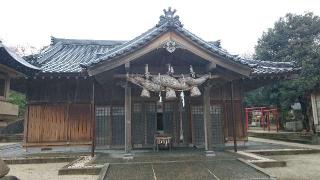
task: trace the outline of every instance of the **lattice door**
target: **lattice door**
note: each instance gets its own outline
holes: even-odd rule
[[[204,143],[205,138],[204,137],[204,123],[203,106],[201,105],[193,105],[192,107],[191,105],[191,110],[193,133],[193,140],[195,145],[203,145]]]
[[[174,102],[167,102],[165,103],[164,104],[163,121],[163,127],[164,133],[173,135],[173,130],[174,114],[174,104],[175,106]]]
[[[133,134],[132,140],[133,144],[144,144],[145,136],[145,121],[142,109],[142,103],[134,103],[133,106],[132,123],[132,136]]]
[[[213,144],[224,144],[223,123],[222,120],[223,111],[223,107],[222,109],[221,105],[211,105],[210,108],[211,123],[212,141]]]
[[[153,144],[155,132],[156,132],[156,103],[154,102],[149,102],[145,103],[147,127],[147,136],[146,141],[147,139],[147,144]]]
[[[113,106],[112,109],[112,144],[117,145],[123,145],[125,142],[125,108],[122,106]]]
[[[96,107],[96,145],[107,145],[108,143],[108,132],[109,124],[111,117],[111,110],[110,106],[107,106],[103,107]]]

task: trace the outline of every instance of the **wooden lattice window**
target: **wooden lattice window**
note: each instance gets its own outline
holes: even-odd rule
[[[210,113],[211,127],[212,137],[212,142],[209,143],[218,144],[223,144],[224,142],[223,125],[222,120],[223,110],[221,105],[211,105],[210,108]]]
[[[196,106],[191,106],[191,110],[193,126],[194,130],[193,128],[194,136],[193,134],[194,142],[196,145],[200,145],[204,144],[204,121],[203,110],[203,106],[201,105],[194,105]]]
[[[211,105],[210,108],[210,114],[212,114],[221,115],[222,109],[220,105]]]
[[[115,116],[120,116],[125,114],[125,108],[120,106],[116,106],[112,107],[112,115]]]
[[[144,115],[142,112],[142,104],[140,103],[133,103],[132,123],[132,140],[133,144],[140,144],[140,145],[144,144],[145,140],[145,122]]]
[[[146,103],[146,111],[149,112],[156,112],[156,104],[154,103]]]
[[[111,107],[109,106],[104,106],[102,107],[96,107],[96,141],[97,145],[107,145],[108,143],[108,137],[110,129],[110,125],[109,124],[111,116]]]
[[[142,110],[142,104],[140,103],[134,103],[133,106],[133,112],[136,113],[140,113]]]
[[[111,110],[110,106],[105,106],[107,107],[96,107],[96,116],[110,116],[111,114]]]
[[[112,143],[116,145],[123,145],[125,141],[125,135],[124,137],[125,127],[125,110],[124,106],[113,106],[112,109]]]

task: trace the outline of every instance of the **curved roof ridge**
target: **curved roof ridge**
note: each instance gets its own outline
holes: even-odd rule
[[[64,44],[68,44],[91,45],[109,46],[119,45],[124,43],[128,41],[120,40],[99,40],[81,39],[72,39],[62,38],[58,38],[51,36],[51,44],[54,45],[60,42]]]
[[[26,73],[27,72],[31,70],[32,71],[37,71],[41,69],[31,64],[13,51],[9,48],[2,44],[1,40],[0,42],[0,47],[1,53],[7,54],[5,56],[4,54],[4,59],[1,60],[1,64],[2,63],[7,66],[14,69],[18,72]],[[6,58],[6,56],[9,56],[9,58]],[[4,50],[1,50],[2,49]]]
[[[99,56],[95,59],[87,63],[83,63],[82,66],[88,66],[99,63],[100,62],[109,58],[109,57],[113,57],[117,55],[119,55],[125,52],[127,52],[133,49],[137,46],[140,45],[146,41],[146,39],[149,40],[160,34],[156,32],[162,30],[162,28],[166,27],[166,23],[158,27],[155,26],[131,40],[124,43],[111,49],[107,52],[106,53]],[[146,37],[150,35],[152,37]],[[154,36],[152,35],[153,33],[154,35]]]

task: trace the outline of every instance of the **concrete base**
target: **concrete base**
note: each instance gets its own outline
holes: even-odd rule
[[[77,153],[87,153],[91,152],[91,146],[83,145],[85,146],[54,146],[47,148],[49,147],[28,147],[26,148],[26,152],[27,154],[40,153],[57,153],[62,152],[68,153],[66,152]]]
[[[215,157],[216,155],[214,151],[213,151],[207,150],[209,151],[205,151],[205,156],[208,157]]]
[[[133,154],[129,153],[125,153],[127,154],[124,154],[123,159],[128,160],[132,160],[133,158]]]

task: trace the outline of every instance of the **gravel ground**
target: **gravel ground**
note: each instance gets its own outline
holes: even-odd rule
[[[309,154],[291,155],[271,156],[267,156],[274,159],[279,160],[287,161],[287,165],[288,166],[279,168],[280,167],[270,168],[265,168],[265,171],[268,172],[274,176],[281,180],[319,180],[320,178],[320,153],[315,153],[317,154]]]
[[[15,176],[21,179],[22,180],[96,180],[98,176],[92,175],[58,175],[58,170],[62,167],[68,164],[69,163],[50,163],[46,164],[25,164],[9,165],[10,169],[9,175]]]

